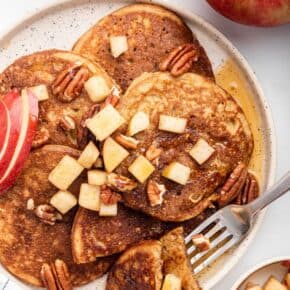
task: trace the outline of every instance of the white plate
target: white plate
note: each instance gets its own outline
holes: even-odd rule
[[[105,1],[75,0],[71,1],[65,0],[52,0],[49,6],[42,7],[41,11],[24,19],[22,19],[17,23],[0,38],[0,47],[1,59],[0,70],[2,70],[16,58],[32,52],[51,48],[70,49],[74,43],[80,36],[84,32],[103,16],[118,8],[136,1]],[[181,7],[164,0],[165,1],[148,1],[156,3],[162,4],[183,16],[189,26],[197,36],[207,52],[215,70],[227,59],[231,58],[239,69],[243,79],[246,81],[249,92],[252,97],[251,101],[256,111],[257,116],[261,121],[260,129],[263,135],[263,141],[264,149],[266,153],[264,158],[262,167],[263,175],[261,189],[263,190],[273,183],[275,175],[276,153],[276,146],[274,128],[269,108],[263,96],[262,91],[254,74],[245,60],[231,43],[217,30],[198,16],[185,11]],[[234,266],[245,252],[253,239],[262,221],[263,213],[257,219],[252,231],[244,241],[236,248],[223,257],[200,276],[199,280],[204,289],[210,289],[228,273]],[[104,280],[96,281],[88,285],[80,288],[83,289],[102,289]],[[22,289],[31,289],[31,287],[24,285],[8,273],[1,266],[0,271],[4,273],[11,279],[20,283]]]

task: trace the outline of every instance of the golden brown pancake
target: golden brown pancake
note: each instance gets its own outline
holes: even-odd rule
[[[214,79],[211,65],[205,51],[191,31],[181,19],[174,13],[160,6],[147,4],[136,4],[122,8],[103,18],[93,27],[82,36],[73,47],[73,51],[85,56],[101,64],[104,68],[117,82],[121,87],[125,91],[132,81],[144,72],[154,72],[159,70],[159,62],[174,48],[185,43],[194,43],[199,54],[199,60],[193,64],[192,71],[210,78]],[[127,36],[128,50],[118,58],[114,58],[111,54],[110,49],[110,36],[118,36],[121,35]]]
[[[160,290],[162,279],[162,268],[161,251],[162,249],[160,241],[144,241],[132,247],[122,254],[110,271],[108,277],[106,288],[106,290]]]
[[[135,190],[123,194],[125,205],[165,221],[182,221],[190,219],[198,215],[220,197],[216,191],[224,182],[229,173],[241,162],[248,164],[253,148],[253,139],[248,123],[241,108],[228,93],[206,78],[196,74],[188,73],[174,79],[169,73],[146,73],[134,80],[119,104],[118,109],[128,122],[137,111],[145,111],[150,117],[150,128],[134,136],[140,141],[137,150],[133,150],[130,155],[115,171],[120,174],[132,178],[128,169],[137,156],[143,155],[153,142],[162,152],[155,170],[150,179],[164,185],[167,190],[165,194],[163,203],[154,207],[150,205],[147,195],[147,182],[139,183]],[[167,179],[161,175],[163,169],[173,161],[179,162],[191,169],[190,178],[186,185],[181,185]],[[166,114],[187,119],[187,127],[184,134],[175,134],[158,130],[159,114]],[[203,164],[199,165],[188,153],[192,147],[201,137],[215,150],[213,155]],[[127,125],[119,131],[126,133]]]
[[[98,216],[98,213],[80,207],[74,220],[72,232],[72,246],[73,256],[76,263],[85,263],[93,261],[98,257],[108,256],[117,253],[124,251],[127,247],[141,241],[160,237],[165,231],[169,229],[169,225],[147,216],[129,209],[120,204],[118,205],[118,215],[115,217],[102,217]]]
[[[81,94],[75,99],[69,102],[60,101],[58,97],[52,93],[52,85],[57,77],[65,70],[79,63],[83,64],[89,71],[89,76],[96,75],[102,76],[110,87],[115,86],[114,82],[100,66],[80,56],[70,52],[55,50],[47,50],[49,51],[38,52],[21,58],[17,60],[0,74],[0,94],[3,94],[13,88],[22,89],[26,87],[31,87],[42,84],[47,86],[49,94],[49,99],[45,101],[39,102],[39,112],[38,134],[44,130],[49,132],[49,138],[46,144],[56,144],[65,145],[73,147],[77,147],[76,132],[82,117],[91,107],[93,103],[84,89],[81,90]],[[69,116],[76,122],[76,129],[68,132],[64,131],[59,125],[60,121],[65,116]]]
[[[163,268],[163,272],[164,276],[167,274],[173,274],[181,279],[182,283],[182,290],[200,290],[198,283],[194,277],[188,259],[186,255],[186,249],[184,241],[183,228],[179,227],[171,231],[162,237],[160,240],[162,244],[162,252]]]
[[[40,274],[40,270],[43,263],[52,262],[56,259],[62,259],[67,263],[74,286],[78,286],[92,281],[106,273],[115,258],[113,257],[101,258],[92,263],[79,265],[75,264],[72,257],[70,235],[75,210],[72,210],[63,216],[63,220],[53,225],[48,225],[44,223],[35,215],[34,211],[27,209],[27,200],[32,198],[36,206],[43,204],[47,204],[52,196],[57,190],[48,180],[48,176],[50,172],[65,154],[76,156],[79,152],[68,147],[52,145],[48,145],[31,153],[29,158],[26,162],[23,171],[14,184],[5,195],[0,196],[0,228],[1,232],[0,241],[0,260],[2,265],[10,272],[18,278],[27,283],[38,286],[42,285]],[[70,191],[77,195],[78,193],[80,180],[71,186]]]

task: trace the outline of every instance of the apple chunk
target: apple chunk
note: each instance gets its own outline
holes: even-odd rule
[[[272,277],[274,276],[270,277],[263,287],[264,290],[287,290],[287,287],[281,283],[274,277]]]
[[[118,205],[117,203],[111,204],[105,204],[101,202],[100,206],[99,215],[102,216],[117,216],[118,209]]]
[[[78,160],[79,164],[81,164],[84,168],[88,169],[91,168],[98,158],[100,153],[98,149],[94,144],[92,141],[90,141],[81,154]]]
[[[207,143],[204,139],[200,138],[189,152],[189,153],[194,160],[200,165],[201,165],[204,163],[211,157],[215,150]]]
[[[84,208],[95,211],[99,211],[100,205],[100,187],[95,185],[92,185],[84,183],[81,186],[79,197],[79,205]]]
[[[49,99],[49,95],[48,93],[47,86],[43,84],[40,85],[28,88],[29,92],[30,91],[37,97],[38,101],[44,101]]]
[[[187,119],[183,118],[181,118],[165,115],[160,115],[159,124],[159,130],[161,130],[179,134],[184,133],[187,123]]]
[[[182,288],[182,282],[180,278],[173,274],[167,274],[165,277],[162,288],[162,290],[181,290]]]
[[[50,201],[50,204],[60,212],[60,213],[65,214],[77,204],[77,200],[75,196],[71,193],[67,191],[58,191],[57,193],[53,195]]]
[[[128,128],[128,135],[131,136],[132,136],[148,128],[150,123],[148,114],[145,113],[140,111],[135,114],[130,121]]]
[[[110,94],[111,90],[106,81],[102,76],[99,76],[95,75],[90,78],[85,82],[84,87],[88,94],[90,98],[93,102],[100,102],[102,101]]]
[[[148,159],[147,160],[144,156],[140,155],[140,156],[136,158],[134,162],[129,166],[128,170],[138,181],[142,183],[145,182],[148,177],[154,172],[155,168]]]
[[[119,57],[122,54],[128,50],[128,46],[127,37],[125,36],[110,36],[110,47],[112,56],[115,58]]]
[[[124,119],[119,113],[112,105],[109,104],[97,114],[91,118],[86,121],[86,125],[91,132],[95,135],[97,140],[102,141],[106,139],[108,137],[124,123],[125,121]]]
[[[186,184],[190,176],[190,168],[178,162],[173,162],[165,168],[162,173],[163,176],[177,183],[184,185]]]
[[[58,188],[62,190],[67,190],[70,185],[74,182],[76,178],[80,175],[84,168],[73,158],[68,155],[65,155],[57,165],[50,173],[48,178],[51,183]]]
[[[129,152],[116,142],[116,141],[109,137],[104,143],[103,148],[103,154],[104,164],[106,171],[111,172],[129,155]]]
[[[91,185],[96,185],[100,186],[106,184],[107,180],[107,173],[105,171],[99,170],[91,170],[89,171],[88,172],[88,183]]]

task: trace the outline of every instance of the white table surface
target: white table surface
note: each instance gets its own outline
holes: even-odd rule
[[[167,0],[178,3],[203,17],[221,31],[239,50],[244,55],[255,72],[261,84],[268,102],[271,108],[276,129],[277,139],[277,178],[281,177],[283,173],[290,169],[290,53],[290,24],[274,28],[258,28],[239,25],[227,20],[213,11],[204,0]],[[282,198],[270,207],[267,213],[263,224],[256,238],[245,255],[234,269],[230,271],[224,280],[214,287],[214,290],[229,290],[238,277],[250,268],[263,261],[269,258],[282,255],[286,255],[290,256],[290,195]],[[19,19],[32,11],[37,11],[43,5],[51,0],[10,0],[8,1],[0,1],[0,33]],[[17,290],[14,284],[8,283],[4,289]],[[5,285],[6,279],[0,277],[0,285]]]

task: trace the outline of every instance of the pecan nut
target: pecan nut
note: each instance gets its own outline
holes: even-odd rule
[[[165,194],[166,190],[165,186],[163,184],[159,184],[155,181],[153,180],[149,180],[147,187],[147,193],[150,204],[153,207],[159,205],[161,205],[163,202],[163,195]]]
[[[43,204],[37,206],[34,211],[35,215],[39,217],[42,222],[49,225],[53,225],[55,224],[57,220],[61,220],[62,218],[61,214],[57,212],[55,208],[48,204]]]
[[[116,95],[111,93],[105,100],[105,101],[101,103],[100,107],[100,111],[101,110],[106,106],[109,104],[113,106],[114,107],[116,107],[119,102],[120,99],[119,96]]]
[[[236,167],[232,172],[227,180],[221,189],[220,193],[220,197],[218,202],[219,206],[224,206],[234,200],[240,193],[246,181],[247,177],[247,169],[244,163],[239,163]]]
[[[106,185],[102,185],[104,186],[101,186],[101,191],[100,198],[103,204],[110,205],[115,204],[120,201],[122,200],[121,195],[115,192],[107,186]]]
[[[191,69],[194,62],[198,60],[198,54],[199,54],[194,44],[188,43],[187,43],[177,47],[170,52],[165,59],[161,62],[160,66],[160,70],[163,71],[170,71],[170,72],[173,76],[177,77],[187,72]]]
[[[80,95],[81,92],[85,83],[89,77],[89,69],[81,64],[76,63],[72,66],[64,70],[57,76],[52,85],[52,91],[55,96],[62,102],[70,102]]]
[[[32,144],[32,148],[34,149],[39,148],[48,143],[50,136],[48,129],[42,127],[38,130],[37,130],[33,141]]]
[[[132,137],[129,137],[122,134],[118,134],[115,138],[116,141],[121,145],[127,149],[137,149],[139,142],[138,140]]]
[[[65,262],[59,259],[58,259],[53,263],[49,264],[45,263],[42,265],[41,272],[40,271],[42,281],[44,286],[49,290],[73,290],[69,272],[67,266]]]
[[[59,124],[60,128],[65,131],[71,131],[76,129],[76,124],[73,118],[67,115],[65,115],[60,119]]]
[[[155,146],[157,145],[152,144],[148,149],[145,154],[145,157],[150,161],[152,161],[159,157],[162,153],[162,149],[161,149],[157,147]]]
[[[137,183],[133,180],[124,176],[114,173],[110,173],[107,177],[107,185],[110,187],[112,187],[117,190],[121,192],[131,191],[137,187]]]
[[[241,205],[248,204],[259,196],[259,186],[257,181],[254,175],[250,173],[248,173],[247,176],[246,181],[243,188],[241,192],[236,199],[236,204]]]

